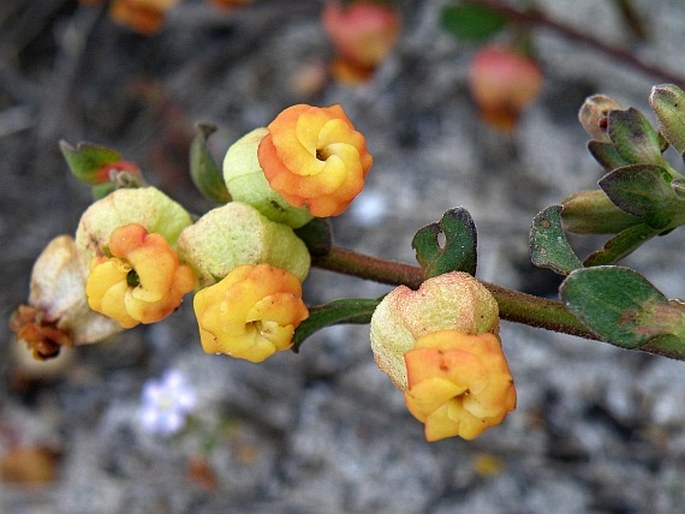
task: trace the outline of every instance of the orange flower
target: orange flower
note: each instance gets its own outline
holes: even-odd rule
[[[110,257],[105,256],[95,257],[91,263],[91,270],[86,283],[86,294],[91,308],[117,321],[124,328],[130,328],[140,323],[153,323],[164,318],[180,305],[183,296],[194,287],[195,277],[190,267],[180,264],[176,253],[161,234],[150,233],[140,224],[130,224],[114,230],[110,239],[109,248]]]
[[[109,12],[111,19],[117,23],[128,27],[140,33],[149,35],[159,31],[163,23],[165,14],[169,10],[177,4],[181,0],[113,0]]]
[[[291,348],[294,329],[308,316],[308,311],[301,298],[301,284],[295,276],[283,270],[264,264],[238,266],[218,283],[199,291],[194,297],[194,308],[198,323],[203,350],[208,353],[221,353],[259,363],[274,353]]]
[[[441,330],[418,339],[414,348],[405,354],[404,359],[407,367],[408,385],[405,398],[409,411],[420,421],[425,423],[425,437],[429,442],[457,435],[468,440],[476,438],[485,430],[502,422],[507,413],[515,409],[516,393],[511,375],[498,337],[491,333],[467,335],[454,330]]]
[[[258,149],[259,162],[271,187],[280,193],[288,203],[297,207],[305,205],[313,215],[323,217],[341,214],[362,190],[365,178],[373,162],[372,156],[367,150],[364,136],[356,130],[340,105],[321,108],[299,103],[282,111],[268,127],[269,133],[262,140]]]

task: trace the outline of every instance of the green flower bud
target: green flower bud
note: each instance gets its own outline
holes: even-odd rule
[[[673,84],[661,84],[663,85],[654,86],[649,98],[649,102],[657,117],[659,122],[659,129],[665,138],[682,156],[685,155],[685,92],[677,86]]]
[[[113,231],[122,226],[134,223],[142,225],[149,233],[159,233],[173,246],[182,230],[193,222],[191,217],[182,206],[154,187],[119,189],[92,204],[82,215],[75,235],[76,243],[82,263],[87,271],[93,257],[106,254],[106,249]]]
[[[229,192],[233,199],[250,205],[257,209],[260,213],[272,221],[285,224],[293,228],[298,228],[304,225],[314,217],[305,207],[295,207],[290,205],[278,192],[271,188],[258,161],[257,150],[260,142],[269,130],[263,127],[256,129],[244,136],[233,144],[226,153],[223,164],[224,179]]]
[[[407,388],[407,372],[404,360],[404,354],[413,348],[417,339],[440,330],[452,329],[468,335],[473,335],[489,332],[497,334],[499,327],[499,317],[498,304],[490,292],[472,276],[463,272],[450,272],[426,280],[416,292],[405,286],[400,286],[388,294],[380,303],[372,316],[370,330],[371,346],[376,362],[381,370],[385,372],[396,386],[404,392]]]
[[[581,234],[611,234],[618,233],[627,228],[642,222],[641,218],[628,213],[622,210],[611,201],[604,191],[603,190],[579,191],[568,197],[562,203],[562,218],[565,228],[571,232]]]
[[[179,257],[194,269],[199,280],[200,287],[206,287],[219,281],[239,265],[266,263],[274,267],[284,269],[303,281],[309,271],[310,263],[310,255],[305,245],[288,226],[270,221],[251,206],[240,202],[233,201],[223,206],[213,209],[200,218],[197,222],[183,230],[178,240],[177,246]]]

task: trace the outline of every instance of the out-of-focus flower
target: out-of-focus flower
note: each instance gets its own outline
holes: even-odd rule
[[[186,422],[186,417],[197,406],[197,393],[180,370],[170,369],[158,380],[150,380],[144,384],[141,397],[141,403],[138,413],[138,418],[143,429],[149,433],[167,436],[175,434],[183,428]]]
[[[9,326],[16,334],[18,339],[26,344],[36,359],[49,359],[57,356],[62,346],[80,345],[100,341],[120,331],[121,327],[114,321],[91,310],[88,305],[85,293],[85,278],[77,254],[77,250],[73,239],[66,234],[55,238],[46,246],[34,264],[31,276],[28,304],[20,306],[14,314]]]
[[[308,311],[301,298],[302,293],[301,284],[295,276],[283,270],[265,264],[239,266],[219,282],[196,293],[194,300],[194,308],[199,327],[201,342],[206,353],[221,353],[255,362],[260,362],[276,352],[286,350],[292,346],[292,337],[295,329],[308,315]]]
[[[408,409],[417,419],[425,424],[425,438],[430,441],[456,436],[469,440],[476,438],[486,429],[501,423],[504,418],[516,406],[516,393],[511,375],[498,337],[491,333],[467,335],[455,330],[441,330],[419,338],[414,347],[404,355],[407,368],[408,388],[405,393],[405,399]]]
[[[402,23],[399,11],[391,6],[365,1],[355,1],[343,4],[337,1],[325,3],[322,13],[323,25],[335,48],[338,58],[334,60],[332,70],[334,77],[342,82],[349,83],[361,82],[369,79],[378,65],[384,60],[394,47],[401,33]]]
[[[340,105],[321,108],[300,103],[284,110],[268,126],[269,133],[262,139],[258,149],[258,158],[269,184],[285,198],[288,203],[297,207],[305,205],[314,216],[322,217],[340,215],[362,190],[365,178],[374,160],[367,149],[364,136],[356,130]]]
[[[514,129],[522,110],[536,98],[543,86],[543,76],[539,66],[534,60],[511,49],[491,46],[480,48],[474,57],[469,72],[469,83],[471,92],[479,107],[483,120],[494,127],[504,132],[509,132]]]
[[[180,0],[113,0],[110,6],[109,14],[111,19],[115,22],[142,34],[149,35],[153,34],[159,31],[163,24],[166,13],[180,2]]]
[[[305,207],[296,207],[290,204],[275,190],[269,184],[260,165],[257,154],[258,147],[261,141],[269,132],[264,126],[250,132],[231,145],[226,154],[223,163],[223,175],[226,186],[233,200],[250,205],[271,221],[282,223],[294,228],[300,228],[314,217]]]
[[[178,249],[181,259],[192,267],[197,274],[200,287],[212,285],[224,277],[235,268],[241,265],[266,263],[288,271],[302,281],[308,274],[311,258],[306,246],[288,226],[270,221],[249,205],[234,201],[223,206],[210,210],[195,223],[184,230],[178,240]]]
[[[497,334],[499,326],[499,312],[497,303],[493,296],[478,280],[465,272],[451,272],[427,279],[418,290],[414,291],[405,286],[400,286],[388,294],[377,307],[372,317],[370,326],[371,346],[377,364],[400,390],[407,391],[407,371],[404,359],[404,354],[414,348],[415,343],[419,338],[440,330],[453,329],[465,334],[473,335],[488,332]]]
[[[233,8],[246,6],[252,4],[256,0],[210,0],[210,3],[217,7],[225,9],[233,9]]]
[[[142,225],[131,224],[116,229],[112,234],[108,247],[111,257],[104,256],[94,257],[86,284],[86,294],[91,308],[117,321],[124,328],[130,328],[140,323],[151,323],[159,321],[167,316],[180,305],[183,296],[194,288],[195,276],[190,267],[180,264],[176,253],[161,234],[150,234]]]
[[[99,257],[107,254],[107,248],[112,234],[117,228],[130,224],[138,224],[144,227],[148,232],[162,235],[172,247],[176,244],[176,240],[183,229],[193,223],[189,214],[182,206],[154,187],[142,187],[129,189],[118,189],[90,205],[82,215],[75,236],[77,249],[85,275],[88,274],[93,257]]]

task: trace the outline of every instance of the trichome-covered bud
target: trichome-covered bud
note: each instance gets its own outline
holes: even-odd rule
[[[516,393],[510,371],[498,336],[491,333],[467,335],[457,330],[440,330],[419,338],[413,349],[404,354],[404,359],[407,367],[408,383],[405,398],[408,409],[417,419],[425,424],[425,438],[430,441],[456,436],[469,440],[476,438],[485,430],[502,422],[503,418],[516,407]]]
[[[593,95],[586,99],[580,109],[578,114],[578,118],[583,128],[592,139],[603,142],[611,142],[607,133],[607,115],[612,110],[623,110],[622,106],[619,102],[612,98],[604,95]]]
[[[663,85],[654,86],[649,97],[649,102],[657,117],[659,122],[659,129],[664,138],[679,152],[681,156],[685,156],[685,92],[679,87],[673,84],[661,84]]]
[[[182,260],[190,265],[195,271],[198,277],[200,287],[208,286],[220,280],[237,267],[246,264],[258,264],[265,263],[288,271],[302,281],[307,276],[310,266],[310,255],[305,245],[288,226],[270,221],[251,206],[237,201],[233,201],[223,206],[211,210],[182,232],[178,240],[178,250]]]
[[[259,363],[276,352],[286,350],[291,347],[294,330],[308,315],[308,310],[301,299],[302,293],[300,281],[289,272],[264,264],[238,266],[219,282],[196,293],[194,300],[194,308],[199,327],[201,342],[206,353],[221,353]]]
[[[291,205],[275,190],[269,185],[258,159],[257,150],[261,141],[269,132],[267,128],[262,127],[254,130],[244,136],[233,144],[227,151],[223,164],[223,174],[227,189],[233,199],[250,205],[257,209],[261,214],[273,221],[285,224],[293,228],[298,228],[304,225],[314,217],[305,207],[296,207]]]
[[[19,340],[24,341],[37,359],[49,359],[57,356],[62,346],[80,345],[100,341],[120,331],[121,327],[114,321],[91,310],[88,305],[85,290],[85,276],[77,254],[76,244],[71,236],[63,235],[55,238],[47,245],[34,264],[31,276],[28,304],[20,306],[13,315],[10,325]]]
[[[402,392],[407,390],[407,370],[404,359],[405,353],[412,349],[419,338],[440,330],[452,329],[468,335],[487,333],[497,333],[499,325],[499,314],[497,302],[489,291],[478,281],[467,273],[455,271],[437,276],[424,281],[420,288],[414,291],[405,286],[400,286],[388,294],[377,307],[372,317],[370,330],[371,346],[376,362]]]
[[[132,189],[119,189],[92,204],[82,215],[75,235],[76,243],[83,267],[88,272],[93,258],[107,255],[109,242],[113,232],[120,227],[131,224],[141,225],[147,232],[160,234],[173,248],[181,231],[193,222],[189,213],[179,204],[154,187],[144,187]]]

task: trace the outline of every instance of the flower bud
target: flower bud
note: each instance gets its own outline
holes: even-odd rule
[[[190,265],[195,271],[198,277],[200,287],[208,286],[220,280],[239,265],[267,263],[275,267],[286,270],[302,281],[306,277],[310,266],[310,255],[305,245],[288,226],[270,221],[254,208],[244,203],[234,201],[222,206],[211,210],[182,232],[178,240],[178,250],[182,260]]]
[[[183,207],[154,187],[130,189],[119,189],[92,204],[81,217],[75,236],[77,247],[85,274],[88,273],[92,259],[107,254],[107,249],[112,233],[119,227],[130,224],[139,224],[150,233],[157,233],[164,237],[170,245],[174,246],[179,235],[184,228],[192,223],[191,217]]]
[[[570,232],[582,234],[614,234],[634,225],[641,223],[642,219],[626,212],[617,207],[609,198],[603,190],[578,191],[562,201],[562,218],[565,228]]]
[[[479,50],[473,59],[469,73],[469,83],[471,92],[480,109],[482,118],[492,126],[504,132],[509,132],[514,129],[522,110],[538,96],[543,84],[543,74],[535,61],[510,49],[489,46]]]
[[[85,279],[74,241],[70,236],[63,235],[55,238],[47,245],[34,264],[31,277],[28,305],[21,305],[12,317],[11,328],[17,334],[17,338],[24,341],[32,351],[35,358],[44,359],[55,357],[60,353],[60,347],[98,342],[120,331],[121,327],[114,321],[91,310],[88,305],[85,293]]]
[[[372,317],[370,330],[371,346],[377,364],[389,377],[396,387],[403,391],[407,391],[407,371],[404,360],[404,354],[413,348],[418,338],[440,330],[453,329],[465,334],[478,334],[488,332],[497,333],[499,326],[499,314],[497,302],[489,291],[479,282],[469,274],[457,271],[436,276],[425,281],[416,292],[404,286],[400,286],[388,294],[377,307]]]
[[[258,150],[258,160],[271,187],[278,191],[289,204],[298,207],[305,206],[314,216],[323,217],[338,215],[345,211],[351,202],[363,189],[365,178],[374,160],[367,150],[364,136],[356,130],[340,105],[322,108],[299,104],[285,109],[268,126],[269,133],[261,140]]]
[[[610,97],[603,95],[593,95],[586,99],[580,109],[578,114],[578,118],[584,129],[592,139],[604,142],[611,142],[607,132],[607,115],[610,110],[622,110],[623,108],[619,102]]]
[[[404,396],[409,410],[419,421],[425,423],[425,438],[430,441],[456,436],[469,440],[476,438],[486,429],[502,422],[507,413],[515,409],[516,403],[516,393],[506,359],[503,353],[499,337],[491,333],[467,335],[457,330],[441,330],[419,338],[413,349],[404,354],[409,384]]]
[[[257,150],[260,142],[270,132],[265,128],[257,128],[234,143],[228,150],[224,159],[223,166],[224,181],[231,196],[234,200],[253,206],[263,215],[274,222],[282,223],[294,228],[298,228],[304,225],[314,217],[305,207],[295,207],[289,204],[278,192],[271,188],[260,165],[257,154]]]
[[[681,157],[685,155],[685,92],[679,87],[673,84],[661,84],[653,87],[649,99],[650,104],[658,119],[660,131],[668,142],[680,153]]]
[[[160,234],[148,232],[142,225],[130,224],[117,228],[112,234],[108,247],[111,257],[105,256],[95,257],[91,263],[91,270],[86,283],[86,293],[89,305],[92,309],[116,320],[124,328],[131,328],[140,323],[153,323],[159,321],[167,316],[180,305],[183,296],[192,290],[195,284],[195,277],[190,267],[180,264],[177,254]]]
[[[199,327],[202,346],[206,353],[221,353],[255,362],[260,362],[276,352],[286,350],[291,347],[294,330],[308,315],[308,311],[301,298],[302,292],[299,280],[287,271],[264,264],[238,266],[218,283],[197,292],[194,299],[194,307]]]

